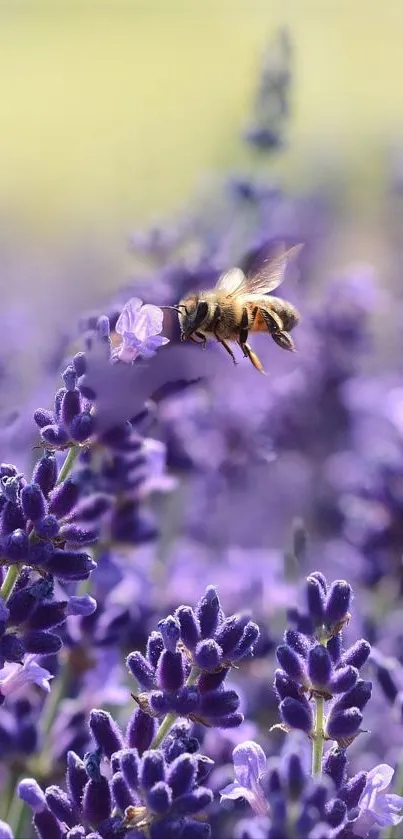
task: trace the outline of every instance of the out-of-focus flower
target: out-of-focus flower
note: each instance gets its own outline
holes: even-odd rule
[[[169,339],[160,335],[163,324],[163,311],[157,306],[150,304],[143,304],[139,298],[131,298],[124,306],[116,324],[115,331],[121,336],[122,342],[116,349],[114,355],[122,362],[131,363],[139,356],[150,358],[154,356],[158,348],[168,343]]]
[[[403,797],[395,794],[389,794],[385,792],[392,780],[395,771],[388,764],[379,764],[368,772],[365,787],[358,803],[359,815],[353,826],[353,834],[357,836],[366,836],[372,827],[377,826],[384,827],[395,826],[403,821]]]
[[[256,743],[252,741],[247,741],[238,745],[234,750],[233,755],[235,782],[230,784],[220,791],[221,800],[235,800],[241,797],[248,802],[256,814],[260,815],[268,813],[268,803],[265,796],[265,791],[262,785],[262,779],[266,770],[267,760],[262,748]]]
[[[51,673],[40,665],[36,654],[25,655],[23,663],[6,663],[0,671],[0,702],[6,697],[22,688],[28,684],[35,684],[48,693],[50,690],[49,682],[53,677]]]

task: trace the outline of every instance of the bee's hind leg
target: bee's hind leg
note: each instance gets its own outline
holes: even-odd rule
[[[253,366],[261,373],[265,376],[265,372],[262,364],[257,354],[253,352],[248,344],[239,342],[242,350],[244,354],[244,356],[249,358]]]

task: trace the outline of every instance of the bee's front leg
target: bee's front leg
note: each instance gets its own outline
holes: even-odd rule
[[[207,339],[205,335],[202,333],[198,331],[196,331],[195,334],[197,337],[201,339],[202,347],[203,350],[207,349],[206,348]],[[200,342],[195,342],[198,343]]]

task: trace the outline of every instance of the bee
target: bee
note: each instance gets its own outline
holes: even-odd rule
[[[283,350],[295,351],[295,345],[289,333],[298,324],[300,317],[298,310],[291,303],[276,296],[266,296],[283,282],[287,265],[301,250],[301,244],[286,250],[282,247],[275,255],[265,262],[262,268],[256,273],[246,277],[241,268],[233,268],[220,276],[214,289],[188,295],[173,308],[178,312],[182,341],[189,340],[206,346],[207,337],[214,337],[230,355],[234,363],[237,363],[234,353],[228,341],[238,343],[244,355],[260,373],[265,373],[261,361],[248,344],[248,336],[250,332],[268,332],[272,338]]]

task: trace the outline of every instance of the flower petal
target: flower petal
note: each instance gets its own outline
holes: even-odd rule
[[[266,757],[261,747],[253,741],[246,741],[235,747],[233,754],[234,768],[235,776],[239,784],[250,789],[254,785],[258,782],[259,777],[265,772],[266,766]]]
[[[119,334],[123,335],[125,331],[132,331],[142,305],[142,301],[138,298],[131,298],[124,306],[115,326],[115,331]]]

